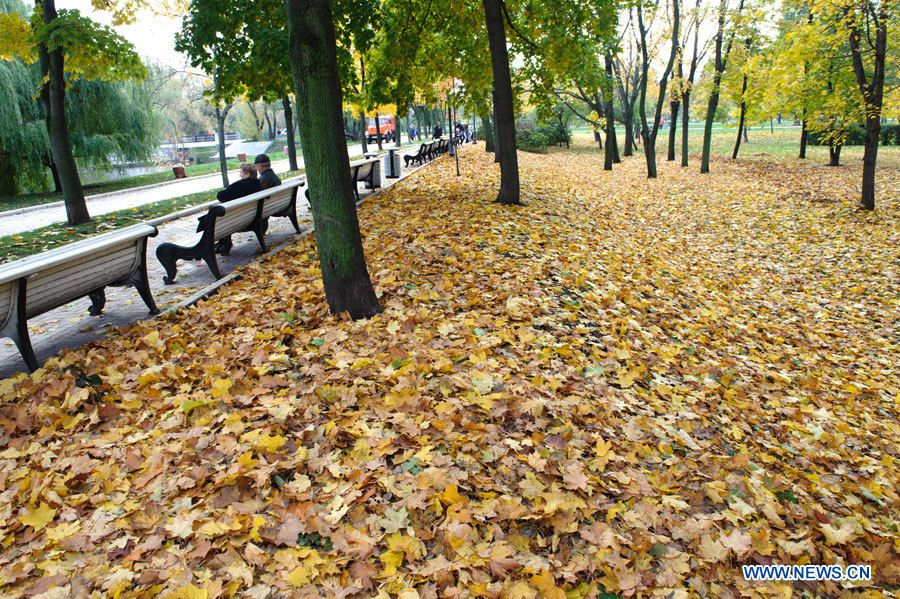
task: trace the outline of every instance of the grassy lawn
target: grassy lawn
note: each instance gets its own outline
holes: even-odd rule
[[[0,237],[0,263],[5,263],[85,238],[167,215],[180,210],[215,200],[216,190],[212,190],[173,198],[96,216],[89,222],[73,228],[64,223],[56,223],[27,232]],[[279,175],[284,179],[302,174],[302,169]]]
[[[749,142],[742,142],[738,160],[773,160],[802,163],[797,157],[799,150],[800,128],[791,126],[776,126],[772,133],[768,126],[753,125],[749,131]],[[713,129],[712,144],[712,155],[730,159],[737,133],[737,127],[720,124]],[[702,143],[703,129],[701,125],[692,123],[689,129],[689,147],[691,155],[691,167],[695,160],[699,161]],[[900,147],[892,146],[880,146],[878,157],[878,165],[888,167],[900,166]],[[862,165],[863,146],[847,146],[842,149],[841,160],[844,165]],[[813,164],[828,164],[828,147],[808,145],[806,162]],[[666,161],[668,128],[660,130],[657,140],[657,159],[660,164]],[[574,138],[583,141],[593,139],[593,133],[583,130],[574,130]],[[596,151],[596,145],[588,144],[578,144],[573,150],[584,152]],[[617,128],[617,139],[621,153],[624,147],[624,129]],[[680,161],[681,129],[679,125],[676,141],[676,160]],[[643,155],[639,147],[638,154]]]

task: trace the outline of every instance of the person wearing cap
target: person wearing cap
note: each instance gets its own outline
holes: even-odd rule
[[[254,163],[256,166],[259,173],[259,179],[262,189],[266,189],[277,186],[281,184],[281,180],[274,172],[271,167],[271,163],[269,157],[265,154],[260,154],[255,157]]]

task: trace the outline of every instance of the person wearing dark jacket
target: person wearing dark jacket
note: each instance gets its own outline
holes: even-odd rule
[[[231,184],[225,189],[218,192],[217,199],[221,202],[226,202],[243,197],[262,190],[263,188],[258,177],[258,172],[255,165],[248,163],[244,163],[240,165],[240,179]]]
[[[263,190],[258,177],[258,172],[254,164],[244,163],[239,166],[240,179],[231,184],[226,188],[217,193],[217,198],[219,202],[225,203]],[[225,255],[229,254],[233,244],[230,236],[221,239],[216,245],[216,252]],[[205,225],[206,215],[200,217],[197,229],[197,232],[202,232]]]
[[[255,157],[254,163],[258,170],[259,174],[259,179],[262,189],[267,189],[281,185],[281,180],[274,172],[271,167],[271,163],[269,157],[265,154],[260,154]]]

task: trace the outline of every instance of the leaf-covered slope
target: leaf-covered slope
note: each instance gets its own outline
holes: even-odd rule
[[[462,154],[460,180],[445,158],[364,204],[360,214],[369,264],[386,312],[366,322],[337,321],[326,314],[312,241],[305,240],[254,267],[210,300],[177,316],[149,322],[52,361],[35,375],[0,382],[0,521],[0,590],[6,596],[60,586],[73,596],[88,588],[115,596],[222,596],[239,591],[251,596],[594,597],[600,588],[622,596],[698,592],[717,597],[790,593],[790,584],[743,582],[740,563],[872,563],[875,589],[899,584],[897,510],[900,209],[896,198],[884,201],[875,216],[853,213],[856,177],[851,169],[720,163],[709,177],[662,164],[659,180],[646,181],[638,158],[606,174],[595,155],[561,152],[543,156],[520,154],[525,207],[492,205],[499,175],[489,156],[473,148]],[[882,169],[882,189],[899,188],[897,169]],[[806,587],[835,596],[840,589],[831,583]]]

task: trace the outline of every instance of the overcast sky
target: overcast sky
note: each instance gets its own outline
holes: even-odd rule
[[[137,22],[133,25],[113,27],[136,47],[139,54],[146,60],[176,67],[185,67],[186,60],[185,56],[174,51],[174,35],[180,30],[181,18],[172,18],[160,17],[144,11],[139,14]],[[57,8],[78,9],[84,14],[105,25],[111,25],[111,19],[109,13],[92,10],[90,0],[57,0]]]

